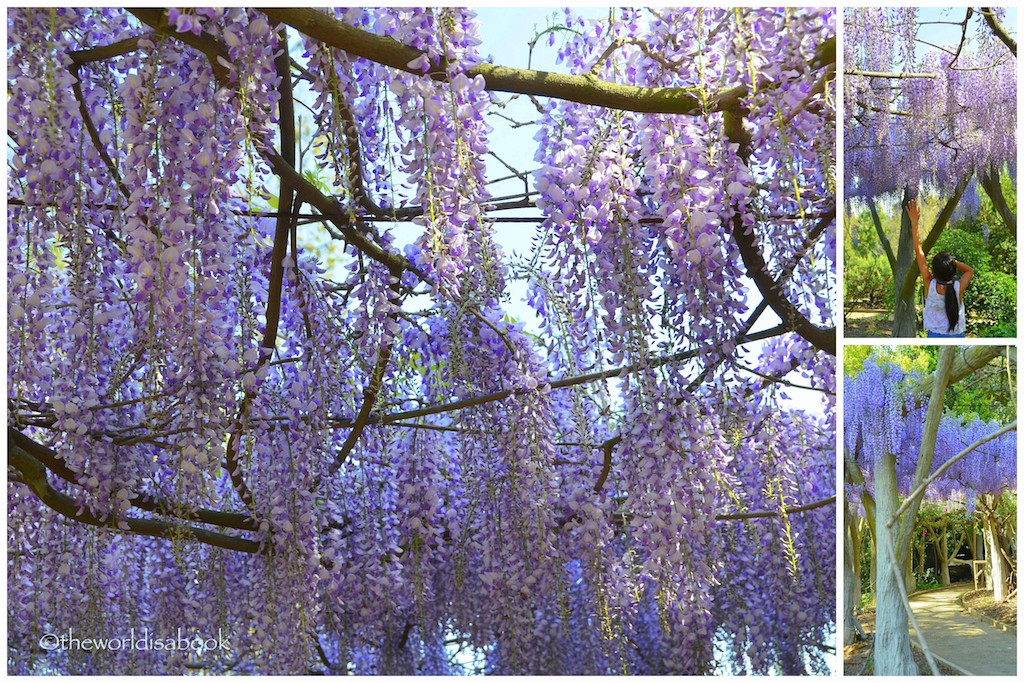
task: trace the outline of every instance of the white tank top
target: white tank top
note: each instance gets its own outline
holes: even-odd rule
[[[953,285],[954,291],[958,298],[959,316],[957,324],[953,330],[949,330],[949,322],[945,307],[945,296],[938,293],[937,288],[937,281],[933,278],[930,283],[926,294],[923,318],[926,330],[940,334],[965,334],[965,311],[963,303],[960,299],[960,281],[955,281]]]

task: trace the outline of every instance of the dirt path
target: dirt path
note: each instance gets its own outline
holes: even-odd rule
[[[891,337],[892,331],[892,312],[885,310],[862,310],[854,309],[845,314],[845,336],[850,337]]]
[[[973,585],[968,581],[937,591],[916,593],[909,598],[930,650],[937,656],[940,675],[962,675],[966,672],[977,675],[1012,675],[1016,673],[1016,614],[1015,603],[1001,603],[997,607],[984,597],[992,592],[973,591]],[[874,606],[860,613],[860,620],[869,637],[844,648],[844,672],[846,676],[871,675],[873,650],[871,638],[874,630]],[[994,618],[1009,626],[1009,632],[994,628],[976,617],[963,612],[957,601],[958,595],[974,593],[975,608],[987,615],[990,621]],[[920,640],[911,629],[915,661],[922,676],[932,675],[919,644]]]
[[[936,657],[967,675],[1016,675],[1016,635],[994,628],[963,612],[956,599],[966,591],[962,584],[941,590],[921,593],[910,596],[910,602],[928,647]],[[915,643],[921,643],[918,635],[911,627],[911,636]]]

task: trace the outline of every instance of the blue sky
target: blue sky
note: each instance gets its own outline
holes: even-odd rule
[[[919,28],[918,38],[942,46],[956,48],[960,41],[962,33],[962,27],[946,24],[927,24]],[[951,22],[962,22],[966,13],[966,7],[955,7],[941,8],[927,7],[918,9],[918,22],[940,21]],[[1004,18],[1000,22],[1010,34],[1016,36],[1017,16],[1017,11],[1015,7],[1008,7]],[[979,24],[983,21],[976,12],[971,18],[968,27],[968,39],[977,32]],[[925,51],[933,49],[928,46],[918,43],[918,49]]]

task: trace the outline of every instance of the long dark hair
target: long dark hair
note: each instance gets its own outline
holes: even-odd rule
[[[956,271],[955,260],[949,252],[940,252],[934,256],[932,263],[932,273],[936,282],[946,286],[944,300],[947,317],[949,321],[949,332],[953,331],[957,325],[959,317],[959,305],[958,298],[953,284]]]

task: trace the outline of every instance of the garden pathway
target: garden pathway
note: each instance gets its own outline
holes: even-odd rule
[[[966,590],[963,585],[909,596],[912,607],[930,650],[936,658],[968,675],[1016,675],[1016,635],[993,627],[962,611],[956,599]],[[911,635],[915,643],[919,644],[917,633],[911,627]]]

